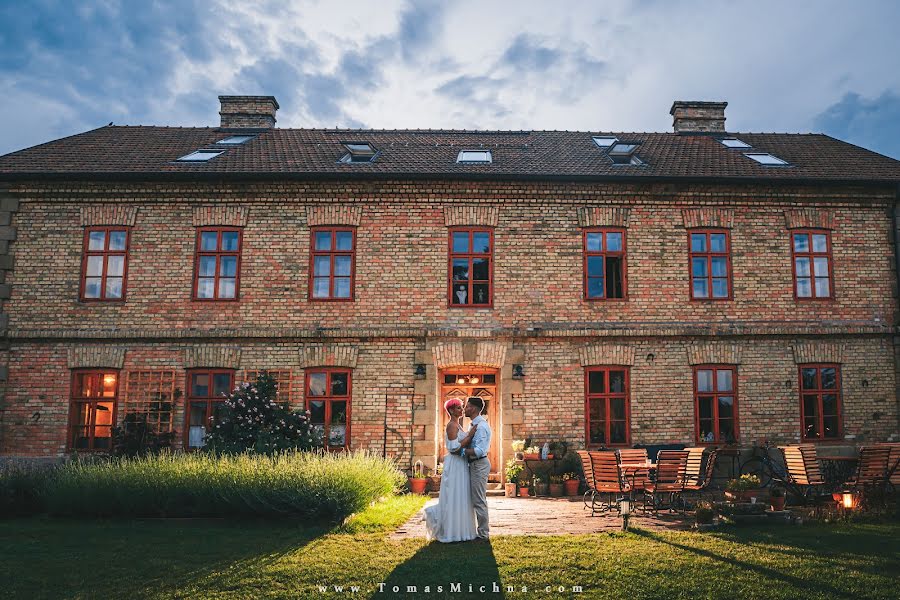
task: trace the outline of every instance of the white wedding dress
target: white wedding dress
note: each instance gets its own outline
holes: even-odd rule
[[[469,468],[467,459],[463,456],[449,453],[443,459],[444,467],[441,482],[438,503],[425,509],[426,536],[428,540],[435,540],[445,543],[471,540],[476,537],[476,519],[471,497]],[[468,433],[460,429],[456,440],[445,439],[448,451],[452,451],[460,448],[460,442]]]

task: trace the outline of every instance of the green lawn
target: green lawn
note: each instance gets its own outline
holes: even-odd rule
[[[401,497],[371,508],[342,527],[307,527],[294,522],[204,520],[68,520],[41,518],[0,521],[0,596],[20,598],[346,598],[350,593],[319,593],[317,585],[360,585],[356,597],[393,598],[392,586],[418,585],[418,593],[399,597],[477,597],[466,593],[469,585],[499,583],[503,592],[488,597],[525,598],[573,597],[570,593],[545,592],[545,587],[582,585],[584,598],[805,598],[896,598],[900,558],[900,528],[899,524],[803,526],[729,529],[715,534],[635,532],[586,536],[496,538],[489,544],[428,544],[423,540],[389,541],[386,534],[421,506],[423,498]],[[450,593],[449,582],[463,582],[462,593]],[[431,585],[431,596],[423,593],[426,585]],[[514,586],[516,592],[506,593],[506,585]]]

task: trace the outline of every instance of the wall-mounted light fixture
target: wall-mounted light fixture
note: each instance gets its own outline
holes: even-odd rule
[[[861,382],[862,387],[864,388],[868,388],[869,386],[869,382],[867,379],[863,379]]]
[[[520,364],[513,364],[512,371],[512,379],[521,379],[525,377],[524,369],[524,365]]]
[[[655,359],[655,354],[651,352],[647,354],[646,357],[647,362],[653,362]]]
[[[421,363],[416,363],[415,368],[414,375],[416,379],[424,379],[426,376],[426,365]]]
[[[478,384],[480,380],[477,376],[471,375],[459,375],[456,380],[457,385],[464,385],[468,384],[473,385]]]
[[[792,385],[792,381],[789,379],[784,381],[784,387],[787,389],[791,389]]]

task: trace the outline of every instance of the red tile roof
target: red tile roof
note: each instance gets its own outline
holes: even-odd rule
[[[268,129],[241,146],[217,146],[226,152],[206,163],[175,162],[177,158],[202,148],[216,147],[215,142],[237,131],[214,128],[179,128],[144,126],[107,126],[2,156],[0,160],[0,179],[27,176],[92,176],[201,174],[247,176],[320,177],[349,176],[529,178],[727,178],[789,180],[822,180],[900,182],[900,162],[822,134],[787,134],[729,133],[752,146],[752,150],[728,149],[710,135],[680,135],[672,133],[620,133],[545,131],[332,130],[312,129]],[[645,166],[616,165],[592,142],[591,135],[614,135],[623,141],[640,142],[637,152]],[[368,142],[380,150],[375,162],[349,164],[338,161],[347,152],[340,142]],[[467,165],[455,163],[460,149],[491,149],[494,161],[488,165]],[[768,152],[791,163],[788,167],[765,167],[744,156],[743,152]]]

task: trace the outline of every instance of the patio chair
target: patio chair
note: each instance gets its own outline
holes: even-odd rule
[[[630,492],[630,485],[624,480],[617,452],[613,451],[589,451],[588,455],[592,466],[593,478],[593,486],[590,506],[592,515],[618,508],[618,497]]]
[[[618,450],[621,465],[625,468],[631,465],[643,465],[649,463],[648,453],[646,448],[627,448]],[[626,478],[634,489],[643,489],[650,481],[649,475],[645,470],[635,473],[626,473]]]
[[[658,512],[659,508],[666,505],[663,500],[667,497],[670,510],[674,510],[676,503],[680,500],[686,484],[686,471],[689,452],[685,450],[660,450],[657,457],[655,476],[652,481],[644,488],[646,508],[646,500],[649,499],[653,511]]]
[[[595,487],[593,473],[593,468],[588,451],[584,450],[580,450],[576,452],[581,460],[581,462],[587,490],[583,496],[584,508],[589,508],[595,493],[594,490]]]
[[[870,507],[882,504],[890,482],[890,461],[893,449],[888,445],[861,447],[858,461],[857,472],[854,478],[847,482],[848,488],[860,494],[862,503]]]
[[[821,491],[826,482],[822,474],[816,452],[816,446],[812,444],[805,444],[780,447],[783,457],[787,473],[787,484],[794,489],[790,490],[804,500],[813,498],[816,493]]]
[[[900,489],[900,443],[878,443],[876,447],[888,446],[891,450],[888,462],[888,483],[889,491],[893,493]]]
[[[706,457],[706,462],[703,466],[703,456],[706,448],[700,447],[695,448],[688,448],[688,459],[686,469],[686,481],[684,489],[684,493],[697,493],[700,500],[711,483],[716,464],[716,460],[719,450],[716,448],[712,449]]]

